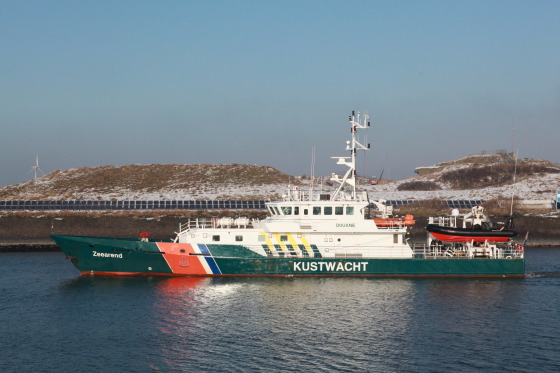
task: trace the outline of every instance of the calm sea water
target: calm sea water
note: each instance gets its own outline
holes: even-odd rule
[[[283,371],[460,372],[545,372],[560,371],[560,248],[532,248],[527,250],[527,277],[523,279],[402,279],[320,278],[125,278],[79,277],[76,269],[59,253],[8,253],[0,255],[0,372],[84,372],[115,371],[138,372],[152,371],[193,372],[205,371],[258,372]]]

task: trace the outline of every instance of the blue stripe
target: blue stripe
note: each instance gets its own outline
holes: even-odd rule
[[[206,260],[213,274],[222,274],[215,261],[212,257],[204,257]]]
[[[210,254],[210,253],[206,245],[204,244],[197,244],[197,245],[200,250],[202,254]]]

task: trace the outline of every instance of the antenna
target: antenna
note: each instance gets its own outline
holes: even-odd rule
[[[347,166],[348,170],[341,180],[336,174],[330,179],[340,184],[331,199],[335,199],[346,183],[352,187],[352,199],[356,199],[356,156],[357,150],[370,150],[370,146],[360,143],[356,138],[357,129],[366,129],[370,127],[369,117],[368,113],[363,115],[359,112],[352,111],[352,113],[349,117],[349,121],[351,128],[351,135],[352,133],[351,141],[346,141],[346,150],[350,152],[350,157],[330,157],[338,160],[337,164]]]
[[[517,154],[515,154],[514,173],[513,175],[512,196],[510,208],[510,215],[513,215],[513,206],[515,191],[516,172],[517,166],[518,152],[517,150]]]
[[[314,182],[315,164],[315,146],[312,147],[311,162],[311,191],[313,190]]]
[[[516,152],[515,151],[515,131],[514,122],[514,118],[512,115],[512,153]]]
[[[36,155],[36,160],[35,165],[32,166],[30,171],[29,172],[29,173],[32,172],[34,173],[34,181],[35,179],[36,181],[38,172],[42,173],[40,174],[44,174],[44,173],[39,166],[39,161],[38,152]]]

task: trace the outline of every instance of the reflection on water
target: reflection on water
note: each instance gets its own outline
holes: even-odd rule
[[[5,352],[0,360],[0,371],[349,371],[559,371],[560,331],[552,326],[560,322],[560,275],[560,249],[527,251],[528,277],[523,279],[273,278],[169,278],[147,277],[79,277],[62,256],[51,253],[3,256],[3,275],[0,279],[0,344]]]
[[[215,369],[217,363],[221,370],[229,366],[231,370],[265,367],[293,370],[305,367],[309,369],[355,369],[357,363],[376,359],[380,362],[402,350],[401,342],[406,339],[414,301],[412,280],[385,280],[363,279],[273,278],[220,278],[198,282],[195,287],[191,282],[161,282],[157,290],[158,298],[156,318],[159,332],[166,336],[160,369],[182,369],[193,364],[204,369]],[[234,356],[237,365],[231,366],[226,363]],[[335,358],[325,359],[327,355]]]
[[[504,348],[504,341],[517,333],[520,319],[520,311],[524,306],[523,298],[526,294],[524,279],[459,279],[453,280],[426,281],[424,287],[415,303],[422,305],[412,336],[424,336],[421,342],[422,349],[430,356],[440,356],[444,350],[451,366],[444,365],[445,369],[451,369],[454,364],[458,364],[462,369],[475,370],[482,369],[501,370],[500,359],[508,358],[508,349]],[[492,359],[487,358],[491,355]]]
[[[389,371],[432,370],[482,369],[499,370],[503,361],[511,360],[511,346],[527,349],[525,342],[534,343],[534,339],[518,340],[519,326],[533,323],[527,311],[532,305],[528,300],[526,281],[522,279],[461,279],[457,280],[435,279],[421,279],[263,278],[220,278],[192,281],[178,280],[161,282],[157,289],[158,300],[154,307],[161,354],[151,364],[152,369],[171,370],[184,370],[194,366],[204,370],[271,370]],[[540,365],[558,361],[555,356],[541,349]],[[527,350],[518,354],[530,362]],[[556,346],[560,343],[557,331],[554,335]]]

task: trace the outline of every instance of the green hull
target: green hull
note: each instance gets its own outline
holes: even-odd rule
[[[431,277],[446,276],[459,277],[463,276],[498,277],[524,277],[525,264],[523,259],[510,260],[504,259],[337,259],[310,259],[302,258],[298,259],[278,258],[254,259],[228,258],[214,258],[223,274],[236,275],[260,275],[271,276],[275,275],[288,276],[400,276]]]
[[[129,275],[198,276],[369,276],[462,277],[523,277],[525,272],[525,259],[474,259],[460,258],[438,259],[419,258],[411,259],[331,258],[288,258],[262,256],[240,245],[200,245],[163,242],[143,242],[139,240],[72,236],[52,236],[56,243],[82,274]]]

